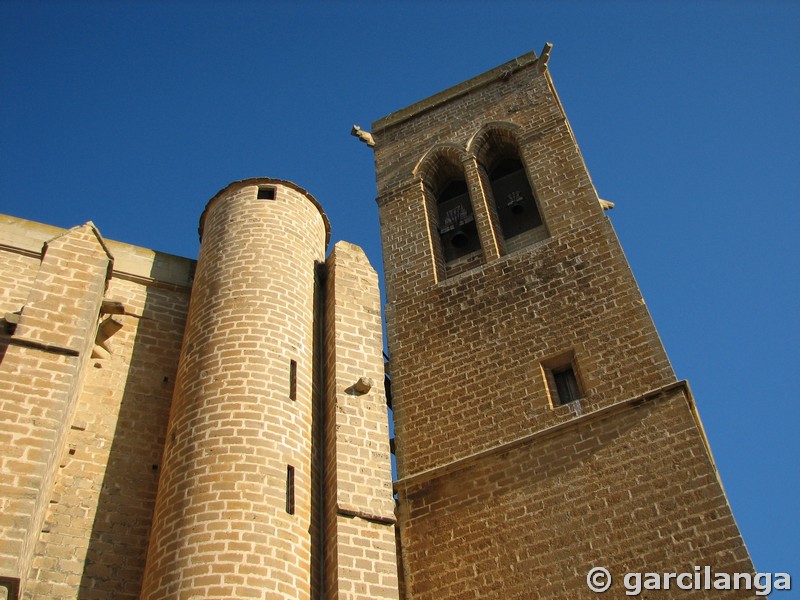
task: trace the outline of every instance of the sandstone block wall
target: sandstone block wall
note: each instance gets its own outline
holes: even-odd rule
[[[21,317],[11,336],[4,336],[0,374],[0,412],[7,424],[2,433],[2,443],[10,449],[2,455],[0,470],[0,490],[4,504],[0,520],[0,536],[4,540],[0,554],[0,572],[5,576],[22,578],[26,576],[51,495],[58,464],[64,450],[68,424],[72,418],[85,369],[93,344],[91,333],[95,329],[110,267],[111,258],[93,226],[89,224],[68,231],[46,243],[42,255],[42,259],[21,311]],[[20,590],[25,593],[24,579]]]
[[[583,393],[580,410],[587,412],[674,381],[674,374],[658,340],[639,291],[633,283],[608,222],[599,214],[594,227],[582,227],[495,261],[411,295],[400,294],[389,306],[393,390],[396,400],[395,419],[400,477],[423,471],[518,438],[533,430],[548,427],[574,417],[573,407],[553,405],[543,367],[550,358],[572,352],[580,375]]]
[[[421,476],[402,483],[401,534],[424,539],[426,543],[405,545],[408,597],[417,600],[500,598],[514,600],[591,598],[585,579],[590,566],[607,567],[618,583],[602,597],[626,598],[622,577],[627,572],[692,572],[696,565],[710,565],[717,572],[750,572],[752,566],[687,403],[692,401],[685,384],[677,384],[659,393],[563,424],[562,429],[533,436],[500,452],[492,452],[459,468],[448,476]],[[664,597],[719,598],[753,598],[753,591],[689,591],[671,590]]]
[[[115,278],[109,286],[109,297],[123,299],[130,314],[114,316],[124,327],[110,339],[111,355],[91,360],[67,441],[69,449],[59,474],[30,575],[34,597],[127,598],[138,599],[142,577],[169,411],[188,299],[188,288],[142,284]]]
[[[327,384],[325,405],[326,507],[326,596],[328,600],[398,598],[397,567],[395,553],[395,524],[386,399],[383,385],[384,369],[380,301],[377,275],[360,247],[340,241],[334,248],[326,263],[325,359]]]
[[[394,114],[374,124],[378,140],[376,159],[387,290],[387,329],[392,362],[400,478],[518,437],[529,430],[549,426],[571,416],[569,411],[551,406],[541,363],[549,358],[573,351],[582,380],[585,411],[674,381],[674,374],[612,228],[602,211],[580,153],[547,75],[536,72],[533,57],[527,56],[479,77],[473,82]],[[483,243],[481,260],[468,271],[449,275],[436,266],[436,234],[428,225],[423,166],[440,147],[463,158],[476,220],[494,204],[474,165],[491,130],[505,132],[519,143],[519,154],[538,202],[547,237],[510,252],[498,228],[493,231],[493,244]]]
[[[0,386],[18,387],[18,382],[32,377],[35,388],[20,394],[1,392],[0,397],[10,408],[2,413],[4,433],[16,432],[26,420],[26,412],[33,416],[31,437],[43,436],[51,419],[58,422],[62,448],[50,451],[52,482],[33,485],[28,494],[42,506],[41,523],[30,528],[32,554],[28,566],[17,570],[24,598],[137,598],[141,580],[167,417],[194,262],[119,243],[103,241],[91,226],[69,231],[4,216],[0,217],[0,271],[3,313],[16,311],[35,296],[36,281],[62,281],[66,287],[56,291],[58,305],[42,324],[41,340],[50,346],[47,355],[57,355],[58,332],[63,330],[56,315],[66,313],[64,303],[72,300],[87,311],[86,324],[77,335],[85,363],[71,413],[63,411],[48,417],[38,405],[37,396],[53,394],[61,369],[48,366],[41,376],[34,375],[33,365],[18,363],[16,376],[5,371],[16,363],[12,357],[23,329],[1,339],[5,353],[0,359]],[[114,299],[126,312],[112,317],[122,327],[115,329],[102,348],[95,344],[98,322],[111,316],[100,312],[101,299]],[[57,243],[75,247],[67,263],[58,263],[58,277],[45,276],[49,260],[63,255],[52,250]],[[6,458],[17,456],[29,473],[37,468],[32,457],[19,442],[2,452]],[[98,284],[93,288],[80,273],[92,267],[92,256],[98,256]],[[4,506],[22,488],[2,489]],[[42,247],[48,245],[42,261]],[[113,255],[113,271],[108,270]]]

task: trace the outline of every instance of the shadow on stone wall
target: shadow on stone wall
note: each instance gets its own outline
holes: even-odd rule
[[[325,263],[317,263],[315,270],[314,311],[315,317],[313,337],[312,426],[311,468],[312,480],[311,511],[311,527],[309,533],[311,537],[311,598],[323,598],[324,580],[324,540],[325,522],[324,518],[325,504],[325,472],[324,468],[325,458],[324,429],[323,418],[325,411],[324,353],[322,345],[325,338],[324,324],[325,304]]]
[[[140,595],[167,426],[189,298],[189,293],[149,286],[141,319],[135,338],[127,380],[120,376],[125,385],[80,584],[77,600],[136,600]],[[324,453],[322,420],[324,391],[321,344],[324,338],[322,319],[317,319],[314,333],[313,360],[315,367],[312,394],[313,403],[311,468],[314,491],[311,501],[311,564],[310,583],[313,597],[319,597],[323,584],[323,544],[324,530],[323,522]],[[318,316],[324,305],[324,272],[321,264],[317,270],[315,300]]]
[[[127,379],[123,371],[116,379],[125,385],[94,521],[78,594],[78,600],[115,599],[138,599],[142,581],[160,468],[189,297],[188,290],[181,288],[148,286],[146,290],[146,298],[136,334]],[[96,368],[97,361],[93,360],[89,368]]]

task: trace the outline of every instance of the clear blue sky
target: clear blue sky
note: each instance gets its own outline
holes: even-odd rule
[[[197,221],[206,201],[231,181],[260,175],[289,179],[308,189],[324,205],[333,225],[333,240],[345,239],[363,246],[377,269],[381,263],[371,150],[348,134],[354,122],[368,129],[372,121],[551,41],[555,43],[549,67],[600,196],[617,203],[610,215],[679,377],[690,380],[731,505],[758,570],[792,572],[800,587],[800,483],[797,386],[800,199],[800,2],[394,2],[49,2],[0,0],[0,212],[65,227],[93,220],[105,237],[195,258]]]

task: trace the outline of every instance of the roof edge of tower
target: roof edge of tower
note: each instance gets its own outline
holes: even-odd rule
[[[531,51],[492,69],[436,94],[390,114],[372,123],[372,132],[376,133],[398,124],[426,111],[457,98],[494,81],[501,77],[507,76],[536,62],[538,57],[535,52]]]
[[[298,185],[292,182],[287,180],[265,177],[254,177],[233,182],[221,189],[208,201],[201,215],[198,228],[198,233],[201,243],[203,234],[205,219],[209,209],[214,202],[224,194],[247,186],[260,184],[279,185],[290,188],[305,196],[318,210],[322,217],[325,226],[326,236],[325,246],[327,250],[331,237],[331,227],[330,222],[321,204],[310,192]]]

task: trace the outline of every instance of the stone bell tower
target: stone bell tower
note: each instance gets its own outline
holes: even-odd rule
[[[611,204],[598,198],[547,68],[549,44],[539,58],[532,52],[375,122],[372,127],[388,301],[387,316],[399,480],[396,484],[403,593],[407,599],[480,598],[575,598],[587,596],[586,574],[595,565],[619,576],[630,571],[691,571],[695,565],[711,565],[715,571],[752,571],[752,565],[722,489],[687,382],[677,380],[606,213]]]

